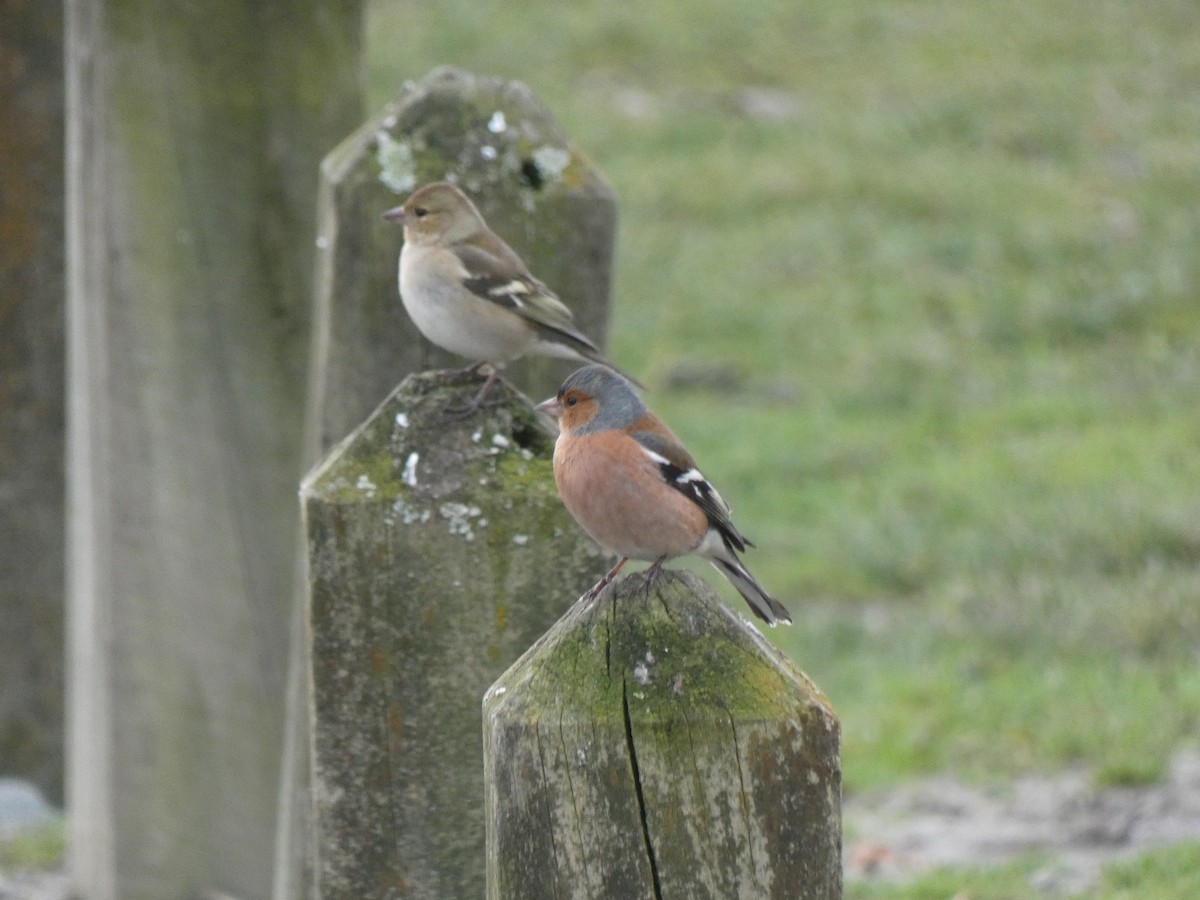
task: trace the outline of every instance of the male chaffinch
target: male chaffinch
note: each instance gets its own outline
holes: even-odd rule
[[[401,205],[384,213],[384,218],[404,226],[404,243],[399,262],[399,288],[403,305],[420,332],[433,343],[453,353],[479,361],[467,371],[475,371],[488,362],[492,367],[480,392],[461,412],[476,412],[504,364],[530,352],[558,357],[613,365],[573,323],[573,314],[546,285],[532,275],[515,251],[488,227],[475,205],[459,188],[449,182],[435,182],[419,188]]]
[[[666,560],[695,553],[711,562],[745,598],[753,613],[771,625],[793,621],[785,607],[769,595],[739,560],[738,553],[753,545],[733,525],[730,508],[699,470],[674,433],[646,407],[623,376],[599,364],[578,369],[565,380],[555,397],[540,403],[536,409],[557,419],[560,430],[553,456],[554,476],[566,508],[595,541],[621,559],[590,592],[592,596],[612,580],[629,559],[653,561],[646,578],[654,580]]]

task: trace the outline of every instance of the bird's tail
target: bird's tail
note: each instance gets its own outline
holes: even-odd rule
[[[746,601],[754,614],[771,626],[781,623],[791,624],[792,620],[788,611],[781,603],[769,595],[733,553],[709,556],[709,561],[738,591]]]

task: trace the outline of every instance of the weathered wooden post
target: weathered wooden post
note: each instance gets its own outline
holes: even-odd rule
[[[476,385],[449,387],[434,373],[410,377],[303,482],[302,498],[307,538],[313,704],[313,744],[317,895],[325,899],[482,897],[484,890],[484,834],[480,696],[497,675],[562,612],[562,598],[577,596],[605,566],[598,551],[570,520],[557,497],[551,472],[552,434],[525,399],[504,384],[496,395],[505,402],[465,422],[445,417],[444,408],[467,400]]]
[[[821,691],[693,574],[668,572],[648,592],[637,575],[620,580],[591,602],[580,602],[490,688],[484,700],[485,775],[487,786],[488,900],[539,900],[543,898],[687,900],[714,898],[837,900],[841,895],[839,722]]]
[[[68,850],[74,887],[89,900],[176,900],[216,889],[244,900],[263,900],[271,891],[289,622],[298,518],[294,488],[303,471],[301,445],[318,160],[361,116],[362,0],[223,1],[210,4],[163,4],[146,0],[67,0],[68,530]]]
[[[617,199],[600,174],[525,85],[442,67],[403,89],[393,101],[334,148],[321,163],[312,351],[305,432],[305,458],[314,464],[336,442],[357,426],[407,373],[437,366],[461,366],[467,363],[428,345],[407,318],[397,294],[397,260],[402,242],[400,230],[380,216],[421,182],[450,178],[465,186],[490,222],[574,311],[583,331],[600,340],[607,330]],[[278,900],[312,897],[312,833],[309,761],[309,680],[302,603],[292,627],[287,730],[280,795],[280,827],[273,897]],[[562,361],[530,360],[510,366],[508,376],[539,399],[552,392],[571,365]],[[547,629],[562,611],[535,605],[528,612],[538,623],[535,634]],[[525,648],[514,644],[497,672]],[[475,897],[483,893],[481,864]],[[482,830],[476,835],[482,860]],[[461,737],[477,746],[477,735]]]

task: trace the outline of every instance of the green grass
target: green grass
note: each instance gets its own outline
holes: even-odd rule
[[[1200,896],[1200,846],[1181,846],[1151,853],[1136,861],[1107,868],[1097,900],[1174,900],[1181,897]]]
[[[997,900],[1025,900],[1033,896],[1051,899],[1064,895],[1037,887],[1041,882],[1038,875],[1048,870],[1052,875],[1054,866],[1041,859],[1027,858],[1008,865],[978,870],[938,870],[902,885],[861,882],[848,882],[845,892],[846,900]],[[1176,900],[1180,898],[1200,896],[1200,845],[1174,847],[1151,852],[1134,862],[1112,865],[1105,869],[1098,885],[1086,891],[1089,900]]]
[[[439,63],[526,81],[607,175],[621,201],[613,356],[651,385],[650,403],[679,431],[759,546],[748,563],[796,613],[797,625],[771,633],[828,692],[843,718],[846,789],[874,788],[938,770],[987,780],[1084,761],[1109,784],[1154,781],[1172,750],[1200,727],[1200,105],[1200,37],[1191,0],[1052,2],[806,2],[580,4],[412,1],[374,4],[368,41],[374,106]],[[781,90],[793,103],[788,117],[754,118],[737,111],[745,87]],[[695,366],[729,373],[724,390],[689,387],[676,374]],[[971,897],[1021,896],[972,887]]]

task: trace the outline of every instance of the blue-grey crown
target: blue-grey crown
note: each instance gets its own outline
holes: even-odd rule
[[[626,426],[640,418],[646,413],[647,409],[628,380],[610,368],[600,364],[593,364],[578,369],[563,382],[559,393],[560,397],[570,390],[577,389],[597,398],[599,408],[597,416],[578,430],[580,434],[587,434]]]

